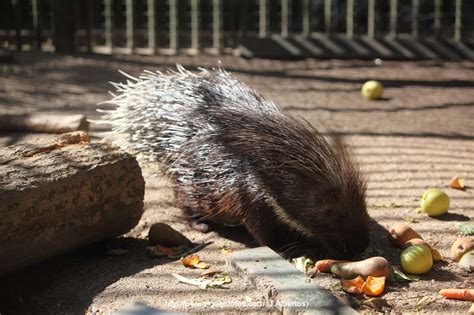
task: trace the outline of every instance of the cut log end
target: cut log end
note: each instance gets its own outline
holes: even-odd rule
[[[144,180],[138,163],[134,157],[112,145],[104,143],[88,143],[83,133],[63,136],[52,139],[48,138],[42,143],[14,145],[0,149],[0,218],[0,256],[2,260],[0,267],[0,274],[31,264],[76,247],[126,233],[137,224],[143,212]],[[24,156],[24,152],[46,147],[50,149],[40,151],[30,156]],[[57,146],[51,149],[51,143]]]

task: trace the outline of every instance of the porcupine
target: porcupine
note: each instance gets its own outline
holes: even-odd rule
[[[125,83],[114,84],[119,94],[106,103],[114,104],[116,108],[105,113],[102,121],[112,124],[112,132],[127,135],[121,145],[127,149],[142,153],[148,160],[160,162],[165,173],[171,175],[174,180],[178,205],[195,228],[202,231],[208,230],[209,224],[228,225],[243,224],[250,234],[262,245],[267,245],[288,257],[297,256],[347,258],[366,249],[369,237],[368,228],[369,217],[366,210],[364,179],[339,138],[328,139],[308,123],[294,118],[222,69],[200,69],[200,73],[191,73],[178,64],[176,72],[169,69],[167,73],[145,71],[138,79],[123,73],[130,79]]]

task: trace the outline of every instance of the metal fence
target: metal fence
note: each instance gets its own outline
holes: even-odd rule
[[[348,39],[361,37],[370,38],[388,38],[408,37],[412,39],[436,38],[455,43],[465,42],[471,52],[474,35],[474,0],[234,0],[84,0],[80,1],[58,0],[1,0],[0,5],[0,47],[11,49],[34,49],[64,51],[86,51],[104,53],[172,54],[181,52],[194,54],[200,52],[218,53],[225,49],[236,47],[247,39],[268,39],[276,35],[284,39],[294,36],[310,37],[315,34],[323,34],[328,37],[342,36]]]

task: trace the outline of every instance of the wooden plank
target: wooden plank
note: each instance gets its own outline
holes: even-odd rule
[[[134,0],[126,0],[126,43],[128,50],[129,48],[129,53],[133,53],[133,51],[135,47],[135,15]]]
[[[14,17],[15,25],[15,36],[16,46],[17,50],[22,50],[23,44],[21,32],[22,25],[21,16],[21,11],[20,0],[12,0],[12,4],[14,9],[14,13],[15,19]]]
[[[288,37],[289,31],[289,16],[290,12],[289,11],[289,0],[281,0],[281,36],[284,37]]]
[[[120,235],[127,232],[137,224],[143,211],[144,183],[140,168],[135,158],[114,146],[104,143],[88,143],[87,133],[82,132],[53,137],[42,138],[34,143],[26,143],[0,148],[0,240],[0,274],[32,264],[77,247]]]
[[[113,10],[112,6],[113,4],[113,0],[104,0],[104,13],[105,25],[104,23],[105,31],[105,46],[112,52],[114,47],[113,42]]]
[[[220,52],[222,44],[222,5],[221,0],[213,0],[213,49],[214,49],[216,53]]]
[[[354,33],[354,0],[347,0],[346,17],[346,36],[350,38],[352,38]]]
[[[265,0],[259,0],[259,37],[263,38],[267,36],[268,34],[268,14],[267,1]]]
[[[177,51],[178,47],[178,19],[177,15],[178,13],[177,0],[169,0],[169,37],[170,42],[169,45],[171,50],[175,52]]]
[[[325,32],[327,35],[331,34],[332,30],[332,0],[325,0],[324,5],[324,18]]]
[[[156,33],[156,0],[148,0],[147,5],[147,25],[148,27],[147,32],[148,40],[147,38],[148,43],[148,47],[154,55],[156,51],[156,38],[157,40]]]
[[[397,35],[397,31],[398,9],[398,0],[390,0],[390,35],[394,37],[395,36]]]
[[[441,25],[441,0],[435,0],[434,5],[434,22],[433,26],[434,30],[434,33],[437,37],[440,33]]]
[[[311,15],[311,0],[303,0],[303,7],[302,18],[303,16],[302,23],[302,35],[308,37],[311,31],[310,17]]]
[[[191,0],[191,46],[193,53],[197,53],[199,49],[199,0]]]
[[[462,17],[462,13],[461,8],[462,4],[462,0],[456,0],[455,5],[455,16],[454,35],[454,41],[456,42],[460,42],[461,40]]]
[[[39,17],[40,13],[39,9],[38,0],[33,0],[31,1],[32,9],[33,26],[34,38],[34,47],[39,50],[41,49],[41,27]]]
[[[412,0],[412,27],[411,34],[414,39],[418,38],[419,34],[419,0]]]
[[[373,38],[375,33],[375,0],[368,0],[368,9],[367,28],[367,35],[369,38]]]

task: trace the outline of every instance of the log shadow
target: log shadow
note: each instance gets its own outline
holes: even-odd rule
[[[148,258],[145,254],[145,247],[149,244],[146,240],[134,238],[119,238],[122,248],[129,251],[120,256],[111,256],[107,254],[109,247],[107,242],[100,242],[85,246],[37,264],[0,276],[0,314],[41,314],[62,313],[65,309],[77,312],[85,312],[97,294],[103,291],[108,286],[116,282],[120,279],[137,273],[143,270],[167,262]],[[60,289],[55,289],[52,298],[48,293],[51,287],[60,287]]]

